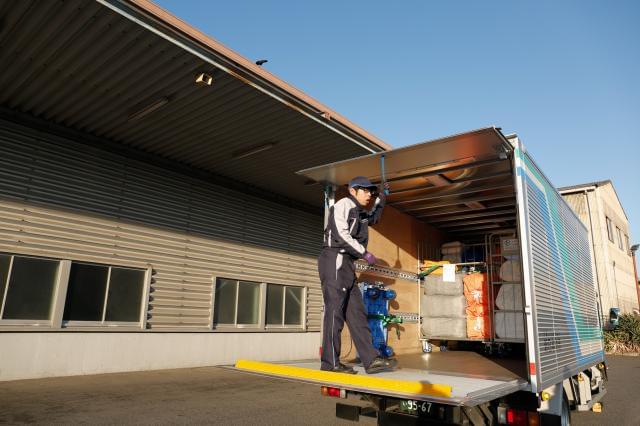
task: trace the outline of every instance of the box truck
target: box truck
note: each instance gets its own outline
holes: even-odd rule
[[[379,424],[413,424],[434,422],[448,424],[513,424],[517,425],[570,424],[570,409],[598,411],[605,391],[606,368],[587,229],[547,179],[516,135],[504,135],[499,128],[490,127],[424,143],[303,170],[298,173],[321,184],[325,198],[325,219],[330,206],[345,193],[345,184],[355,176],[365,176],[375,183],[388,182],[391,189],[381,223],[370,229],[369,250],[378,257],[378,265],[357,264],[357,280],[366,297],[377,294],[391,294],[387,317],[372,315],[370,321],[384,320],[387,351],[398,359],[397,370],[368,376],[360,365],[346,327],[343,332],[342,361],[355,366],[357,375],[319,371],[319,360],[271,363],[239,359],[235,368],[255,373],[320,384],[323,395],[338,397],[336,416],[356,420],[362,415],[376,416]],[[367,292],[368,288],[390,289],[394,292]]]

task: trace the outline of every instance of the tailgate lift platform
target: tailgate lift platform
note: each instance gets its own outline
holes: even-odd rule
[[[311,360],[274,363],[240,360],[234,365],[237,370],[268,376],[299,381],[345,389],[351,391],[381,395],[404,399],[411,399],[437,402],[453,405],[473,406],[521,390],[527,389],[529,385],[521,375],[514,360],[491,360],[473,352],[461,351],[425,354],[398,355],[399,367],[396,371],[367,375],[361,366],[353,367],[358,371],[358,375],[320,371],[320,362]]]

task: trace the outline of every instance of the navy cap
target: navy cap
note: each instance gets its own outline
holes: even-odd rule
[[[377,186],[371,183],[366,177],[362,176],[357,176],[350,181],[348,185],[349,188],[364,188],[377,189]]]

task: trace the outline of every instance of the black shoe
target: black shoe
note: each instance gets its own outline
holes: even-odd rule
[[[327,371],[339,373],[352,374],[357,374],[357,372],[353,368],[342,363],[340,363],[331,370],[325,370]]]
[[[376,357],[372,363],[368,367],[364,368],[367,374],[374,374],[387,371],[392,371],[396,368],[397,364],[397,360],[392,358],[386,358]]]

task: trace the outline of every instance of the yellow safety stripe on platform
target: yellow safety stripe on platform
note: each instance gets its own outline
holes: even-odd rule
[[[403,394],[424,395],[451,398],[452,389],[451,385],[423,383],[416,381],[399,380],[368,376],[364,376],[324,371],[279,364],[275,364],[245,360],[238,360],[235,367],[242,370],[261,373],[283,377],[303,379],[329,384],[349,386],[374,390],[387,391]]]

